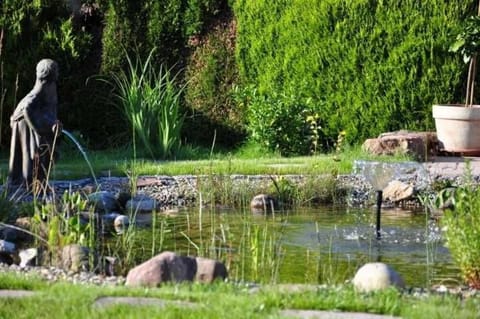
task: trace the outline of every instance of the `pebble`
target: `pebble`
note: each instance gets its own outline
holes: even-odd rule
[[[15,273],[29,277],[38,277],[43,280],[50,282],[54,282],[65,281],[74,284],[104,286],[120,286],[125,284],[125,277],[121,276],[106,276],[97,274],[90,272],[73,273],[56,267],[52,267],[38,266],[40,267],[29,266],[21,267],[14,264],[12,265],[0,264],[0,273]]]

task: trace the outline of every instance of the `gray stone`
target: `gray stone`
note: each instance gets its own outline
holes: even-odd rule
[[[127,201],[126,206],[126,210],[130,212],[137,213],[148,213],[156,210],[157,208],[157,201],[149,196],[147,195],[138,195]]]
[[[412,198],[415,193],[414,187],[410,185],[397,180],[392,180],[383,190],[383,198],[389,200],[393,202],[398,202],[404,200]]]
[[[8,241],[2,240],[0,240],[0,253],[4,253],[11,254],[15,252],[16,250],[16,245],[13,243]]]
[[[108,306],[117,305],[122,304],[132,306],[153,306],[164,307],[173,305],[181,307],[194,307],[196,304],[189,302],[185,301],[165,300],[160,299],[156,298],[140,297],[101,297],[96,299],[93,305],[95,307],[99,307],[104,308]]]
[[[19,237],[22,237],[21,234],[18,234],[19,230],[11,228],[12,227],[1,227],[0,230],[0,239],[2,239],[11,242],[17,242],[19,239]]]
[[[394,319],[400,317],[395,317],[387,315],[372,314],[368,313],[350,312],[325,311],[313,310],[295,310],[284,310],[280,311],[280,315],[292,318],[313,319]]]
[[[401,276],[392,268],[388,265],[378,262],[373,263],[368,263],[362,266],[356,273],[352,281],[355,288],[359,291],[363,292],[367,292],[385,289],[391,287],[404,288],[404,282]]]
[[[61,267],[66,270],[74,272],[89,271],[91,268],[91,264],[96,265],[97,264],[95,256],[91,256],[95,259],[90,262],[90,252],[88,248],[77,244],[66,245],[62,250],[61,261]]]
[[[250,203],[250,207],[252,212],[255,213],[259,213],[263,214],[268,213],[266,214],[271,213],[274,211],[276,204],[276,200],[273,196],[266,194],[259,194],[255,196],[254,196]]]
[[[22,298],[29,297],[37,295],[37,292],[24,290],[0,290],[0,298]]]
[[[216,260],[206,258],[198,257],[196,258],[197,268],[195,279],[197,282],[206,283],[211,283],[217,279],[224,280],[228,277],[228,273],[226,268],[224,264]]]
[[[126,279],[126,286],[141,286],[156,287],[168,281],[180,282],[185,281],[193,281],[197,268],[195,259],[189,257],[176,255],[175,253],[166,251],[168,252],[163,252],[158,255],[135,267],[128,272]]]
[[[21,217],[16,219],[14,225],[18,231],[17,235],[18,237],[18,241],[22,242],[31,240],[33,238],[32,233],[36,234],[45,239],[48,235],[48,230],[46,224],[42,222],[40,223],[34,221],[32,217]]]
[[[113,211],[115,211],[119,209],[119,205],[115,196],[115,195],[107,191],[99,191],[88,195],[88,201],[93,205],[94,205],[96,211],[99,212],[109,213]]]

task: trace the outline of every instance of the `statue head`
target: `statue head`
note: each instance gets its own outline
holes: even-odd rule
[[[36,74],[37,80],[47,81],[48,82],[53,81],[57,81],[59,74],[58,65],[54,60],[50,59],[43,59],[37,64],[36,69]]]

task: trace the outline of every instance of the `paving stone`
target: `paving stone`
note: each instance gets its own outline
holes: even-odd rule
[[[0,290],[0,298],[17,298],[30,297],[36,295],[37,293],[33,291],[23,290]]]
[[[152,306],[165,307],[169,306],[188,307],[192,307],[197,306],[193,303],[185,301],[165,300],[160,299],[156,298],[140,297],[101,297],[96,299],[93,305],[95,307],[101,307],[103,308],[109,306],[123,304],[134,306]]]
[[[279,313],[283,316],[294,318],[311,319],[398,319],[401,317],[396,317],[385,315],[371,314],[367,313],[349,312],[322,311],[314,310],[284,310]]]

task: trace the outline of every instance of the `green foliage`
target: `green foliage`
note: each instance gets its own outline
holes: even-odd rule
[[[249,115],[249,128],[254,138],[270,145],[277,145],[285,153],[307,154],[306,135],[299,134],[305,125],[305,119],[300,116],[302,111],[317,114],[321,120],[322,134],[320,144],[327,149],[332,149],[339,132],[345,131],[346,143],[357,143],[382,132],[400,129],[424,130],[432,128],[431,106],[433,102],[454,101],[461,99],[463,68],[460,60],[447,52],[454,32],[474,7],[468,2],[454,2],[442,0],[419,1],[411,0],[394,3],[390,1],[345,0],[309,1],[302,0],[290,1],[240,0],[235,2],[234,10],[237,21],[237,41],[236,56],[242,83],[256,87],[260,102],[253,96],[248,105],[250,110],[265,123],[275,125],[278,133],[291,136],[290,143],[279,143],[271,131],[258,129],[258,124]],[[289,104],[278,96],[288,96]],[[295,149],[289,149],[288,144],[294,144]]]
[[[41,240],[41,245],[47,249],[55,261],[59,260],[63,247],[70,244],[78,244],[93,249],[96,245],[97,236],[95,219],[92,209],[88,209],[87,204],[87,199],[77,192],[65,191],[58,203],[43,203],[40,201],[35,201],[33,217],[32,230],[36,238]],[[82,213],[87,215],[80,216]]]
[[[48,23],[43,34],[43,38],[40,44],[40,50],[47,52],[51,52],[51,56],[54,56],[56,60],[69,62],[69,60],[74,60],[84,56],[88,53],[88,47],[92,38],[88,33],[82,33],[75,36],[72,17],[71,18],[61,23],[58,29],[53,29]],[[60,57],[64,54],[64,58]]]
[[[170,71],[161,66],[158,70],[152,65],[152,58],[154,49],[144,62],[138,55],[133,61],[127,54],[129,68],[128,72],[121,71],[117,74],[112,74],[113,84],[117,90],[117,95],[124,115],[131,126],[133,144],[135,149],[137,137],[141,142],[142,146],[149,156],[156,158],[169,158],[174,157],[180,146],[180,134],[183,122],[183,117],[180,113],[180,99],[183,89],[178,87],[176,83],[176,76],[172,76]]]
[[[125,48],[129,48],[128,54],[132,53],[134,49],[138,48],[142,57],[148,55],[153,47],[159,48],[155,51],[154,64],[165,64],[169,68],[176,65],[183,69],[185,65],[186,44],[189,37],[202,32],[206,22],[218,15],[225,5],[223,0],[168,0],[164,1],[150,0],[141,0],[137,1],[125,0],[116,1],[112,0],[106,0],[104,6],[106,10],[106,22],[103,39],[103,48],[102,69],[105,73],[118,71],[127,64],[123,52]]]
[[[186,119],[186,127],[185,134],[188,140],[199,143],[207,143],[211,145],[212,141],[223,146],[234,146],[245,136],[244,121],[245,111],[242,105],[237,105],[233,93],[237,82],[238,74],[234,54],[235,25],[232,17],[228,17],[217,22],[210,33],[191,37],[189,42],[192,52],[185,73],[185,80],[187,84],[185,94],[186,105],[190,114]]]
[[[15,201],[11,198],[8,196],[8,192],[7,189],[3,189],[1,190],[0,191],[0,222],[2,223],[9,222],[14,218],[16,217],[16,211],[17,213],[16,205]]]
[[[480,188],[476,185],[474,185],[472,180],[469,176],[466,182],[460,187],[455,190],[451,195],[452,202],[454,206],[454,210],[447,210],[442,220],[442,224],[446,227],[445,236],[446,240],[446,244],[459,267],[465,280],[471,287],[480,288],[480,229],[478,226],[480,223]]]
[[[152,48],[157,48],[151,59],[151,64],[153,68],[164,67],[179,75],[179,81],[183,81],[183,71],[187,70],[187,75],[184,82],[192,85],[192,90],[187,91],[188,100],[193,104],[188,108],[198,113],[208,110],[205,121],[197,121],[198,117],[190,116],[185,128],[187,140],[205,144],[212,142],[212,134],[206,134],[202,132],[213,132],[218,128],[219,133],[226,141],[231,135],[232,117],[237,131],[239,122],[236,110],[229,99],[228,94],[230,79],[236,72],[236,68],[232,60],[233,48],[227,53],[221,42],[217,40],[210,51],[210,46],[203,50],[193,52],[193,58],[189,58],[193,48],[191,44],[197,39],[203,37],[213,23],[221,15],[228,11],[228,6],[225,0],[171,0],[163,1],[151,0],[131,1],[125,0],[119,1],[107,0],[105,5],[106,13],[106,25],[103,33],[102,72],[106,74],[120,72],[128,68],[128,62],[124,53],[125,47],[129,56],[135,54],[144,60],[148,57]],[[214,85],[205,87],[203,79],[203,75],[217,79]],[[210,110],[214,106],[231,114],[227,116],[216,109]],[[207,65],[203,64],[204,59],[214,62]],[[207,92],[207,99],[197,93]],[[208,68],[197,68],[199,62]],[[199,110],[195,108],[201,104],[203,108]],[[214,114],[215,118],[211,121],[210,114]],[[200,78],[200,83],[195,81]]]
[[[470,59],[479,52],[480,46],[480,16],[472,16],[467,18],[464,26],[461,31],[457,36],[456,40],[450,48],[450,51],[455,52],[459,52],[462,54],[464,62],[466,63],[470,62]]]
[[[299,193],[298,185],[295,184],[290,180],[284,177],[285,176],[273,177],[271,175],[272,185],[269,189],[269,193],[274,195],[277,199],[284,207],[288,207],[298,201],[298,197]]]
[[[102,71],[105,73],[114,72],[120,70],[127,61],[125,59],[124,48],[135,48],[135,44],[140,41],[139,36],[143,34],[145,30],[140,30],[144,23],[140,15],[143,1],[135,1],[123,0],[117,1],[109,0],[104,6],[106,7],[105,24],[102,40]]]
[[[269,96],[258,94],[256,90],[251,90],[251,94],[249,98],[250,105],[247,113],[248,129],[249,135],[252,140],[262,145],[272,151],[277,151],[282,155],[290,156],[297,154],[310,154],[316,152],[322,131],[319,117],[309,99],[303,102],[298,100],[295,95],[286,95],[278,94],[274,92]],[[325,138],[322,142],[326,143]]]

